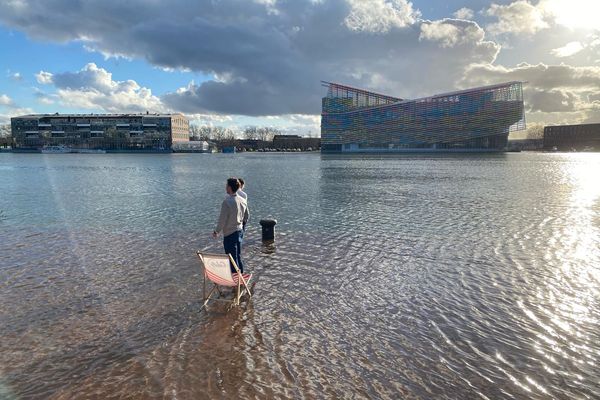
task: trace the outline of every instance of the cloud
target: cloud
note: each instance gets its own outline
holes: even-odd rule
[[[12,98],[5,94],[0,94],[0,109],[3,107],[4,111],[0,113],[0,125],[6,124],[10,124],[10,118],[21,115],[33,113],[30,108],[23,108],[16,104]]]
[[[544,90],[530,89],[525,91],[528,109],[534,112],[537,111],[552,113],[557,112],[571,112],[577,110],[576,105],[578,101],[578,97],[572,92],[557,90]]]
[[[13,102],[11,98],[5,94],[1,94],[0,97],[0,106],[4,106],[9,107],[13,105]]]
[[[513,68],[488,64],[474,64],[469,67],[463,81],[463,85],[483,85],[495,82],[510,81],[516,80],[521,81],[527,81],[529,86],[550,90],[560,88],[569,89],[573,89],[581,91],[590,90],[596,90],[600,85],[600,66],[577,67],[564,64],[556,65],[547,65],[542,63],[536,64],[522,63]]]
[[[5,124],[10,124],[10,119],[17,116],[26,115],[33,113],[32,109],[28,108],[22,108],[16,107],[18,108],[13,108],[11,109],[9,114],[6,114],[0,113],[0,125]]]
[[[17,2],[0,2],[0,23],[22,31],[34,38],[63,42],[85,39],[86,48],[105,54],[125,56],[134,59],[144,59],[154,66],[169,69],[185,69],[216,77],[209,81],[191,84],[160,99],[163,106],[193,114],[255,115],[318,114],[324,90],[319,85],[320,80],[334,81],[408,98],[417,97],[452,89],[471,63],[493,63],[501,46],[485,39],[483,30],[473,22],[456,20],[422,21],[418,10],[407,0],[311,0],[275,1],[199,0],[193,3],[182,0],[173,0],[166,6],[164,2],[108,0],[101,2],[83,2],[74,7],[66,0],[21,0]],[[89,71],[100,80],[92,83],[82,74],[57,76],[41,70],[35,77],[43,84],[53,83],[71,92],[82,85],[75,79],[85,79],[87,90],[105,94],[111,91],[101,73]],[[99,99],[77,93],[75,97],[86,104],[98,104]],[[139,96],[142,88],[133,91]]]
[[[570,28],[585,29],[598,29],[598,11],[600,11],[597,1],[591,0],[539,0],[537,7],[552,19],[554,23]]]
[[[585,47],[581,43],[577,41],[573,41],[566,44],[565,46],[558,48],[552,50],[551,53],[557,57],[563,58],[565,57],[569,57],[580,52]]]
[[[55,104],[55,101],[48,97],[38,97],[37,100],[40,104],[49,105]]]
[[[466,44],[480,42],[482,43],[486,32],[481,29],[477,23],[471,21],[448,19],[433,21],[426,21],[421,24],[421,32],[419,38],[421,40],[427,40],[439,43],[443,47],[454,47],[459,44]],[[493,42],[488,42],[492,47],[497,48]]]
[[[485,15],[497,18],[497,22],[490,24],[487,28],[491,33],[500,34],[506,33],[517,34],[524,34],[531,35],[541,30],[551,27],[545,19],[544,10],[533,5],[526,0],[519,0],[507,5],[501,5],[493,3],[484,13]]]
[[[350,30],[377,33],[385,33],[394,28],[403,28],[415,23],[421,12],[413,10],[411,3],[404,0],[349,0],[350,8],[350,14],[345,18],[344,23]]]
[[[81,70],[74,72],[52,73],[41,71],[36,77],[40,83],[53,84],[57,90],[55,96],[62,105],[75,108],[98,109],[108,112],[120,113],[125,112],[142,112],[146,111],[157,112],[168,111],[157,96],[153,96],[151,90],[141,86],[133,80],[117,81],[112,79],[112,73],[92,63],[88,63]],[[50,104],[54,101],[43,94],[37,97],[43,103]]]
[[[18,72],[14,72],[16,73],[9,73],[9,77],[14,81],[19,82],[23,80],[23,76]]]
[[[528,120],[547,122],[553,121],[556,123],[561,122],[578,123],[582,121],[600,121],[600,108],[595,102],[595,96],[600,86],[600,66],[579,67],[562,64],[558,65],[548,65],[541,63],[535,65],[526,63],[522,63],[513,68],[488,64],[472,65],[466,73],[462,83],[464,87],[483,85],[507,81],[522,81],[526,82],[523,88],[525,105],[528,112]]]
[[[36,88],[34,88],[34,94],[38,103],[42,104],[47,105],[55,104],[55,100],[57,96],[54,94],[48,94]]]
[[[173,0],[169,2],[134,0],[127,1],[79,2],[75,8],[70,0],[20,0],[0,3],[0,23],[35,38],[58,42],[81,41],[86,49],[113,57],[145,60],[157,69],[200,72],[213,78],[203,82],[191,82],[160,97],[133,80],[116,81],[110,72],[92,63],[72,72],[40,71],[36,76],[38,83],[55,87],[55,96],[40,96],[39,101],[53,101],[69,106],[114,112],[156,110],[180,111],[208,123],[237,124],[242,116],[253,116],[264,121],[264,116],[282,116],[277,122],[300,127],[318,127],[318,123],[293,116],[318,114],[324,91],[319,84],[321,80],[339,82],[405,98],[415,98],[454,89],[517,80],[529,81],[524,90],[527,107],[534,119],[543,116],[549,119],[584,119],[597,114],[596,96],[600,85],[600,65],[589,67],[563,65],[525,64],[510,67],[494,64],[501,47],[496,40],[486,40],[486,32],[508,40],[508,34],[528,36],[542,32],[561,36],[550,29],[559,26],[558,0],[500,2],[490,6],[481,13],[492,21],[484,29],[473,20],[473,11],[464,7],[454,13],[455,19],[423,20],[420,11],[408,0],[258,0],[250,1],[228,0]],[[575,38],[560,43],[577,40],[586,49],[576,59],[599,59],[593,51],[594,38]],[[572,43],[552,51],[559,57],[577,49]],[[553,45],[542,50],[547,54]]]
[[[469,20],[473,18],[474,14],[473,10],[469,9],[470,8],[463,7],[458,10],[454,13],[453,14],[454,17],[458,19],[462,19]]]
[[[35,74],[36,79],[38,83],[43,84],[51,84],[52,82],[52,74],[48,72],[42,71],[38,72],[40,73]]]

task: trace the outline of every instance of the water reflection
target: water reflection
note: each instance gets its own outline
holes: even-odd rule
[[[592,154],[521,154],[498,155],[349,157],[309,155],[108,155],[99,158],[80,155],[0,155],[0,168],[7,173],[0,203],[0,251],[4,257],[0,269],[0,396],[22,398],[132,397],[137,398],[341,398],[547,398],[600,397],[596,368],[599,356],[598,307],[600,276],[600,186],[595,184],[594,172],[600,170],[600,156]],[[194,250],[221,251],[221,242],[209,239],[223,193],[223,180],[229,175],[242,175],[247,181],[253,217],[246,238],[246,261],[257,279],[254,298],[243,308],[229,312],[214,306],[209,313],[200,312],[202,279]],[[258,219],[272,214],[278,221],[275,243],[262,243]]]

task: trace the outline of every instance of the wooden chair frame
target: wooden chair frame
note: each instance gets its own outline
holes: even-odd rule
[[[220,254],[204,253],[197,251],[196,253],[203,267],[203,308],[207,306],[210,301],[219,301],[232,303],[230,306],[238,306],[240,303],[240,299],[247,293],[250,299],[252,296],[248,283],[252,277],[252,274],[247,274],[248,279],[246,279],[230,254]],[[228,259],[228,260],[237,272],[233,273],[230,270],[230,281],[226,284],[220,284],[210,279],[210,277],[207,278],[206,265],[204,260],[204,256],[223,259]],[[220,286],[237,288],[233,299],[225,299],[220,287]],[[208,294],[206,294],[206,287],[207,281],[213,285]],[[237,286],[233,278],[235,273],[237,275]],[[218,293],[218,297],[214,298],[211,296],[216,292]]]

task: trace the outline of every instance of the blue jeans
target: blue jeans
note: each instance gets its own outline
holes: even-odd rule
[[[244,270],[243,262],[241,257],[242,243],[242,231],[237,231],[227,236],[224,236],[223,240],[224,252],[231,255],[241,272],[245,271]],[[231,267],[232,274],[236,272],[232,265]]]

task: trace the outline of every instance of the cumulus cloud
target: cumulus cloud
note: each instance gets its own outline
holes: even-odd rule
[[[133,80],[115,81],[109,71],[92,64],[74,72],[40,71],[36,76],[37,83],[55,86],[56,94],[45,99],[66,105],[114,112],[156,110],[180,111],[208,123],[231,123],[240,116],[282,116],[280,120],[293,126],[318,128],[319,124],[298,115],[318,115],[324,90],[320,87],[319,80],[339,82],[405,98],[418,97],[454,89],[514,80],[526,80],[525,95],[528,110],[535,115],[544,113],[549,117],[557,113],[581,118],[595,115],[600,75],[597,67],[576,67],[565,65],[525,64],[509,67],[494,64],[501,47],[496,41],[486,40],[486,33],[533,35],[559,23],[556,10],[550,7],[553,0],[503,2],[491,5],[482,14],[492,20],[485,30],[472,20],[474,11],[464,8],[453,13],[456,19],[422,20],[420,11],[407,0],[308,0],[280,1],[198,0],[192,4],[186,0],[159,1],[129,0],[106,0],[102,2],[80,2],[76,8],[67,0],[21,0],[0,3],[0,24],[23,31],[31,37],[60,42],[84,41],[86,49],[106,55],[145,60],[159,69],[199,71],[214,78],[204,82],[194,82],[159,97]],[[571,44],[554,50],[556,55],[565,55],[577,49]],[[594,49],[584,38],[572,38],[586,48]],[[590,51],[591,61],[599,58]]]
[[[473,18],[474,14],[473,10],[465,7],[458,9],[453,15],[454,17],[458,19],[462,19],[469,20]]]
[[[488,28],[490,32],[498,34],[506,33],[521,34],[534,34],[539,31],[551,27],[545,19],[545,17],[543,9],[536,7],[526,0],[519,0],[507,5],[501,5],[493,3],[484,13],[485,15],[497,18],[497,22],[490,24]]]
[[[351,11],[344,21],[348,28],[355,31],[362,31],[378,33],[384,33],[393,28],[403,28],[415,23],[420,14],[420,12],[414,10],[411,3],[404,0],[349,0],[350,7]]]
[[[558,48],[552,50],[551,53],[557,57],[563,58],[565,57],[569,57],[578,53],[585,48],[579,41],[574,41],[566,44],[565,46]]]
[[[31,114],[32,110],[28,108],[23,108],[16,104],[12,98],[5,94],[0,94],[0,125],[10,124],[10,118],[13,117],[26,114]]]
[[[40,104],[49,105],[55,104],[55,101],[49,97],[38,97],[37,100]]]
[[[11,98],[5,94],[1,94],[0,97],[0,106],[12,106],[13,104],[13,102]]]
[[[579,100],[579,97],[572,92],[557,90],[540,90],[533,88],[525,91],[527,101],[528,109],[534,112],[536,111],[547,112],[569,112],[576,111],[576,104]]]
[[[53,73],[41,71],[36,76],[39,83],[52,84],[57,90],[55,96],[61,104],[74,108],[99,109],[109,112],[140,112],[149,111],[156,112],[167,111],[159,98],[153,95],[150,89],[141,86],[133,80],[119,81],[112,80],[112,73],[92,63],[88,63],[81,70],[74,72]],[[46,104],[52,104],[55,100],[42,93],[38,97],[39,101]]]
[[[34,95],[36,98],[37,102],[44,105],[48,105],[55,104],[56,95],[54,94],[48,94],[37,88],[34,88]]]
[[[6,124],[10,124],[10,118],[20,115],[29,114],[33,111],[29,108],[23,108],[16,104],[12,98],[5,94],[0,94],[0,125]]]
[[[600,121],[600,108],[594,103],[594,97],[600,86],[600,67],[579,67],[562,64],[558,65],[548,65],[541,63],[535,65],[526,63],[522,63],[513,68],[488,64],[472,65],[468,70],[463,81],[463,86],[482,85],[505,81],[524,81],[524,99],[526,107],[529,112],[528,119],[533,121],[550,122],[550,121],[576,123],[583,121]]]
[[[469,67],[463,83],[470,84],[488,84],[492,82],[517,80],[522,81],[527,81],[529,86],[551,90],[558,88],[570,89],[583,91],[588,90],[596,90],[600,85],[600,67],[593,66],[581,67],[572,66],[564,64],[556,65],[547,65],[542,63],[536,64],[522,63],[513,68],[488,64],[483,64],[473,65]]]
[[[478,43],[483,43],[485,32],[481,29],[477,23],[470,21],[450,19],[445,19],[434,21],[426,21],[421,24],[421,32],[419,38],[421,40],[427,40],[439,43],[443,47],[453,47],[459,44]],[[486,42],[493,48],[499,50],[494,42]]]
[[[43,84],[51,84],[52,82],[52,74],[48,72],[44,71],[40,71],[39,73],[35,74],[36,79],[38,83]]]
[[[277,1],[198,0],[192,4],[183,0],[173,0],[166,6],[164,2],[106,0],[102,2],[84,2],[73,8],[66,0],[20,0],[18,8],[15,2],[0,2],[0,23],[22,31],[34,38],[57,41],[84,40],[86,48],[105,54],[113,54],[146,60],[156,67],[197,71],[216,77],[210,81],[189,85],[162,98],[163,105],[193,114],[209,114],[213,113],[253,115],[318,114],[323,93],[319,80],[334,81],[410,98],[452,89],[470,63],[493,63],[500,48],[496,43],[484,40],[483,30],[473,22],[456,20],[422,21],[418,10],[407,0],[311,0]],[[57,76],[41,70],[36,77],[41,84],[53,83],[71,92],[79,85],[73,76]],[[96,70],[97,82],[88,84],[88,90],[106,93],[111,90]],[[90,99],[79,92],[77,99],[98,103],[99,99]],[[90,80],[79,72],[77,79]]]
[[[9,124],[12,117],[18,116],[30,114],[33,112],[32,109],[28,108],[12,108],[9,114],[1,113],[0,114],[0,125]]]

